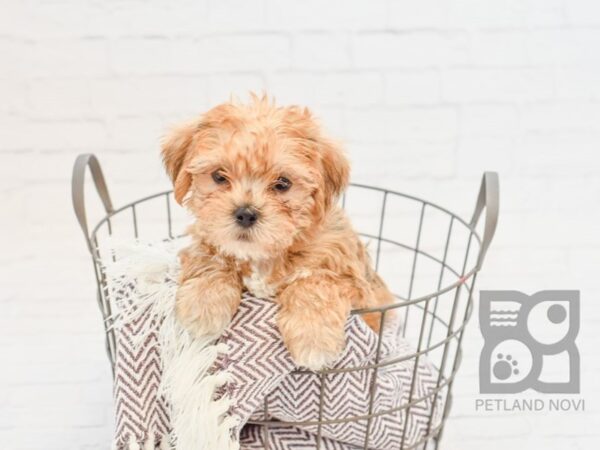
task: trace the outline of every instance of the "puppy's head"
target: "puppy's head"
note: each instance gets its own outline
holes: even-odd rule
[[[318,226],[348,183],[349,163],[340,148],[322,135],[320,128],[308,110],[294,106],[278,108],[266,98],[253,97],[249,104],[227,103],[217,106],[199,118],[174,129],[164,141],[162,150],[165,166],[173,182],[176,201],[187,206],[198,220],[194,230],[204,240],[224,253],[240,259],[261,259],[273,257],[289,247],[298,239]]]

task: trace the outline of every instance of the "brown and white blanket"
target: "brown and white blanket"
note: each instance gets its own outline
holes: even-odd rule
[[[414,351],[399,335],[397,324],[388,323],[382,337],[380,362],[398,361],[375,370],[368,366],[375,362],[378,338],[359,316],[351,316],[346,325],[346,349],[334,367],[338,369],[362,367],[360,371],[344,371],[323,375],[305,371],[299,373],[277,330],[275,318],[278,306],[273,302],[246,294],[231,324],[221,336],[193,339],[179,326],[172,313],[176,286],[177,260],[174,248],[169,246],[138,244],[106,268],[111,298],[118,308],[114,325],[117,338],[117,352],[114,383],[116,433],[114,445],[115,449],[240,450],[301,450],[316,449],[320,437],[322,450],[347,450],[365,447],[365,434],[369,435],[368,448],[384,450],[412,446],[440,423],[443,395],[439,395],[432,423],[429,423],[432,407],[430,398],[414,404],[407,415],[400,407],[408,403],[415,372],[413,400],[425,397],[435,389],[438,375],[423,356],[415,371],[414,358],[401,360]],[[259,423],[267,420],[280,422],[269,426]],[[353,420],[367,415],[374,413],[373,419]],[[313,423],[320,418],[327,423],[319,427]],[[369,399],[373,391],[373,402],[370,410]],[[289,422],[309,422],[303,426]]]

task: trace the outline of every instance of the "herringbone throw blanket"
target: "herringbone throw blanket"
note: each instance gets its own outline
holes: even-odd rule
[[[114,447],[120,449],[230,450],[271,449],[275,450],[334,449],[345,450],[364,448],[367,433],[369,449],[409,448],[438,426],[443,408],[440,394],[431,425],[431,398],[413,404],[407,415],[404,411],[380,414],[426,396],[435,389],[439,376],[422,356],[415,371],[415,358],[402,361],[402,356],[414,353],[409,344],[399,337],[397,324],[389,323],[383,333],[380,362],[401,360],[375,370],[367,366],[375,362],[379,337],[357,316],[351,316],[346,325],[346,347],[335,368],[365,367],[361,370],[322,375],[308,372],[294,373],[297,368],[283,343],[276,325],[277,304],[245,294],[240,307],[226,331],[216,339],[193,340],[178,324],[172,314],[177,272],[176,256],[172,249],[141,246],[107,270],[112,287],[110,294],[121,312],[116,322],[117,352],[115,375],[116,436]],[[337,422],[321,425],[289,425],[290,422],[314,422],[320,418]],[[289,424],[266,426],[255,423],[266,420]],[[364,416],[374,413],[372,420],[342,420]]]

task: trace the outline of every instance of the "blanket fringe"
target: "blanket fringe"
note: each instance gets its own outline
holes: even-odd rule
[[[215,344],[216,336],[194,338],[180,325],[174,314],[175,297],[178,270],[177,245],[171,242],[152,244],[129,240],[120,242],[111,239],[106,250],[119,256],[113,261],[109,258],[104,258],[108,263],[105,268],[110,293],[132,292],[132,295],[112,295],[114,299],[123,298],[112,317],[113,328],[118,329],[134,322],[147,312],[154,320],[149,320],[132,338],[135,344],[141,345],[151,333],[157,333],[161,352],[163,373],[159,391],[168,403],[172,430],[171,439],[163,439],[160,449],[197,450],[239,450],[239,440],[232,432],[239,423],[239,418],[227,413],[233,402],[226,395],[214,401],[215,391],[229,382],[229,374],[224,370],[210,375],[209,370],[219,355],[228,351],[227,344]],[[149,440],[141,446],[132,438],[126,450],[155,450],[155,443]]]

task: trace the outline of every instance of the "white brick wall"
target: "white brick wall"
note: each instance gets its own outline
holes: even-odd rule
[[[443,446],[450,450],[522,448],[541,449],[591,449],[599,444],[600,392],[597,382],[600,309],[597,271],[600,264],[600,3],[594,0],[343,0],[327,1],[258,0],[182,1],[11,0],[3,3],[0,13],[0,200],[3,206],[0,263],[0,387],[0,447],[8,450],[105,449],[111,432],[111,391],[90,262],[71,210],[69,184],[72,161],[79,152],[92,151],[100,155],[116,205],[169,186],[158,161],[158,138],[168,124],[202,111],[233,94],[265,89],[282,101],[310,105],[334,135],[345,140],[354,164],[353,180],[398,189],[428,198],[465,215],[469,214],[482,170],[499,170],[502,184],[502,214],[497,236],[480,280],[479,288],[537,290],[557,288],[581,289],[584,315],[580,341],[586,414],[476,414],[477,356],[482,342],[474,322],[465,339],[465,361],[456,386],[457,397]]]

